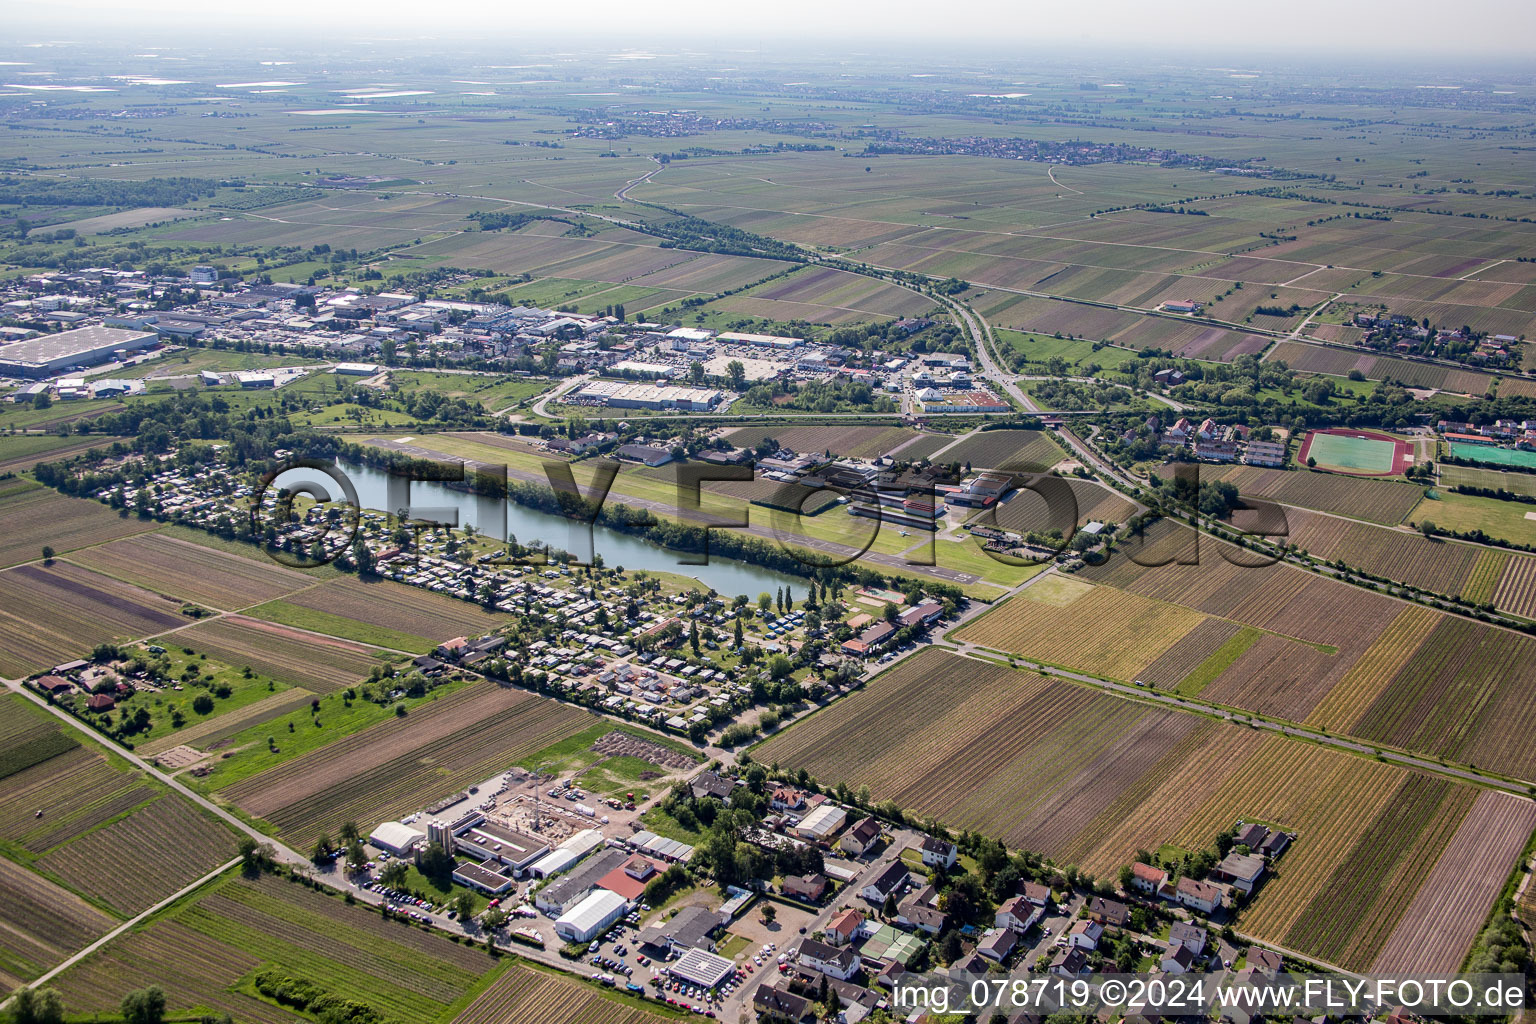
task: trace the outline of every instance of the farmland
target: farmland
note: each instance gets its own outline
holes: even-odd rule
[[[96,829],[45,854],[35,862],[38,868],[59,878],[78,891],[100,900],[126,915],[137,914],[210,871],[235,854],[234,836],[227,828],[175,794],[165,794],[134,810],[131,814]],[[101,865],[111,863],[123,865],[122,871],[104,872]],[[175,843],[165,841],[174,835]]]
[[[82,547],[154,530],[154,524],[133,518],[122,519],[115,512],[98,502],[66,496],[23,477],[0,482],[0,515],[7,527],[0,544],[0,567],[38,559],[45,544],[61,554]]]
[[[99,642],[132,638],[176,628],[191,621],[179,614],[180,603],[60,561],[52,566],[26,565],[0,572],[0,671],[7,675],[24,675],[86,654]]]
[[[1417,895],[1428,891],[1422,865],[1434,863],[1449,889],[1445,899],[1485,914],[1493,895],[1481,880],[1455,878],[1452,844],[1476,833],[1468,814],[1479,799],[1476,789],[1330,750],[1097,693],[1093,690],[927,650],[878,677],[872,684],[765,742],[753,757],[795,769],[803,767],[824,784],[868,785],[876,799],[890,799],[914,813],[935,815],[952,827],[975,829],[1101,875],[1111,872],[1141,848],[1200,848],[1235,819],[1266,821],[1299,833],[1300,839],[1239,921],[1239,929],[1359,971],[1372,963]],[[1505,877],[1536,820],[1536,804],[1511,797],[1506,809],[1519,822],[1488,843],[1486,876]],[[1464,954],[1470,932],[1453,937]]]
[[[9,435],[0,439],[0,474],[22,472],[30,469],[40,462],[70,458],[93,448],[103,448],[126,438],[106,437],[83,438],[75,436],[60,436],[52,434]]]
[[[1040,471],[1051,467],[1065,458],[1064,452],[1042,431],[1018,429],[998,429],[972,434],[943,452],[941,461],[945,464],[969,465],[975,469],[1003,469],[1013,471]]]
[[[464,993],[477,990],[481,977],[497,964],[483,950],[453,943],[443,936],[382,919],[376,912],[270,876],[252,880],[229,875],[191,901],[178,904],[143,928],[125,934],[60,976],[56,984],[69,1007],[76,1012],[114,1011],[124,992],[152,983],[163,987],[173,1016],[203,1006],[257,1024],[289,1024],[299,1018],[291,1011],[254,996],[246,978],[258,967],[267,966],[280,975],[317,984],[329,993],[418,1021],[447,1020]]]
[[[1494,498],[1436,491],[1434,497],[1425,497],[1413,512],[1413,519],[1418,522],[1431,521],[1437,527],[1462,533],[1481,533],[1519,545],[1536,545],[1536,521],[1528,517],[1536,507],[1522,502],[1505,501]]]
[[[1254,711],[1267,707],[1288,718],[1312,721],[1361,738],[1452,759],[1523,779],[1536,779],[1536,759],[1520,739],[1536,721],[1536,702],[1531,695],[1532,640],[1516,633],[1425,609],[1405,615],[1405,604],[1283,565],[1243,569],[1219,556],[1226,548],[1208,539],[1200,543],[1200,564],[1146,568],[1120,555],[1077,576],[1293,638],[1316,649],[1316,654],[1286,648],[1313,671],[1299,675],[1281,659],[1270,667],[1289,687],[1264,687],[1261,676],[1249,673],[1254,685],[1240,685],[1240,675],[1274,650],[1274,644],[1255,645],[1228,670],[1239,674],[1229,681],[1219,676],[1200,696]],[[1137,557],[1153,566],[1190,544],[1190,533],[1161,521],[1149,529],[1147,543]],[[1469,573],[1477,560],[1477,548],[1458,544],[1472,554],[1465,568]],[[1356,523],[1348,528],[1395,536],[1378,528]],[[986,628],[990,615],[965,629]]]
[[[424,805],[467,785],[479,783],[518,759],[587,726],[588,714],[520,690],[476,682],[438,699],[428,699],[405,717],[392,717],[261,772],[247,776],[221,790],[221,795],[251,815],[270,821],[285,837],[300,845],[327,831],[332,834],[344,819],[386,819]]]
[[[1291,369],[1344,377],[1351,370],[1359,370],[1367,379],[1394,381],[1410,387],[1439,389],[1457,393],[1481,396],[1493,389],[1494,378],[1485,374],[1429,363],[1423,363],[1376,355],[1363,351],[1358,352],[1283,340],[1268,354],[1267,360],[1285,362]]]
[[[320,636],[261,620],[232,615],[194,625],[178,634],[177,641],[237,667],[249,667],[274,679],[324,692],[350,685],[368,674],[371,669],[381,663],[381,651],[361,644]]]
[[[490,613],[467,602],[387,581],[365,582],[346,577],[249,610],[252,616],[363,643],[424,654],[443,641],[458,636],[485,633],[505,623],[505,617]]]
[[[959,630],[955,638],[1024,655],[1036,660],[1126,681],[1136,678],[1138,670],[1157,658],[1204,619],[1204,615],[1108,588],[1089,586],[1073,580],[1073,591],[1064,600],[1036,599],[1034,586]]]
[[[588,987],[551,972],[514,963],[453,1020],[453,1024],[657,1024],[670,1019],[644,1010],[629,1007]]]
[[[787,275],[717,301],[707,308],[733,313],[782,319],[802,319],[813,323],[837,325],[864,320],[922,315],[933,308],[933,301],[911,290],[830,268],[800,268]]]
[[[314,584],[314,580],[304,574],[283,568],[274,562],[230,557],[227,553],[155,533],[96,546],[73,554],[69,560],[93,570],[149,590],[223,610],[232,610],[271,600]]]
[[[112,918],[61,887],[4,859],[0,859],[0,998],[6,996],[21,983],[36,977],[108,930],[115,923]]]
[[[1423,489],[1415,485],[1341,476],[1304,470],[1293,471],[1240,466],[1221,471],[1216,478],[1235,484],[1243,496],[1264,498],[1283,504],[1300,506],[1322,512],[1364,519],[1387,525],[1397,525],[1410,513],[1422,498]]]
[[[883,454],[898,452],[921,435],[904,427],[828,425],[820,426],[751,427],[733,431],[725,437],[728,442],[737,447],[754,448],[766,438],[776,439],[779,444],[796,452],[817,455],[828,452],[836,456],[870,459]]]
[[[1385,529],[1335,517],[1315,515],[1292,511],[1287,517],[1290,528],[1290,541],[1315,557],[1344,563],[1373,574],[1396,580],[1438,593],[1456,595],[1467,585],[1480,551],[1475,546],[1440,540],[1428,540],[1416,533]]]

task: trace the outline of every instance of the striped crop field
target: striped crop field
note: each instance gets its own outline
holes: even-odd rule
[[[186,1018],[194,1009],[207,1008],[253,1024],[288,1024],[305,1018],[273,1002],[258,998],[249,977],[259,968],[316,985],[329,994],[371,1006],[386,1019],[431,1022],[451,1020],[461,1002],[497,964],[485,951],[450,941],[446,936],[381,918],[377,911],[270,876],[250,881],[231,874],[138,929],[117,938],[59,976],[54,983],[73,1013],[115,1012],[124,993],[153,984],[165,990],[170,1018]]]
[[[1527,618],[1536,618],[1536,558],[1511,556],[1498,583],[1492,599],[1497,608]]]
[[[1372,644],[1306,719],[1305,724],[1331,731],[1347,732],[1375,701],[1439,622],[1441,616],[1430,609],[1416,605],[1405,605],[1389,626]]]
[[[955,638],[1018,654],[1038,661],[1125,681],[1137,678],[1137,670],[1154,661],[1205,618],[1196,612],[1103,587],[1089,586],[1063,604],[1035,599],[1031,587],[959,631]]]
[[[662,1024],[671,1019],[643,1010],[626,1006],[592,988],[550,972],[515,963],[510,967],[453,1020],[453,1024]]]
[[[1387,525],[1397,525],[1408,515],[1423,496],[1423,488],[1408,483],[1342,476],[1303,469],[1291,470],[1234,466],[1221,473],[1218,479],[1235,484],[1243,496],[1264,498],[1281,503],[1349,517],[1365,519]]]
[[[1490,549],[1480,551],[1469,579],[1461,594],[1464,599],[1480,604],[1492,602],[1511,557],[1509,552]],[[1528,560],[1532,566],[1536,566],[1536,560]]]
[[[1084,687],[929,648],[879,676],[865,687],[766,741],[753,754],[757,760],[805,770],[823,784],[868,785],[875,800],[892,800],[914,815],[933,816],[954,828],[978,831],[1103,877],[1134,858],[1137,849],[1201,849],[1235,820],[1262,821],[1298,836],[1237,922],[1240,930],[1350,969],[1366,970],[1394,937],[1398,922],[1422,896],[1427,873],[1443,875],[1441,900],[1487,913],[1495,894],[1481,879],[1513,868],[1528,832],[1489,844],[1486,868],[1463,882],[1441,856],[1468,832],[1465,823],[1481,798],[1474,787],[1333,749],[1110,695]],[[1536,824],[1536,803],[1512,797],[1515,818]],[[1473,935],[1454,934],[1457,956],[1465,955]],[[1439,962],[1446,950],[1422,951],[1424,963]]]
[[[1468,584],[1481,549],[1475,546],[1442,540],[1430,540],[1417,533],[1385,529],[1340,518],[1309,514],[1293,510],[1287,514],[1292,543],[1308,551],[1312,556],[1331,561],[1339,561],[1374,575],[1413,585],[1439,594],[1459,595]]]
[[[1149,685],[1160,688],[1171,688],[1177,686],[1214,655],[1236,635],[1242,627],[1235,623],[1212,617],[1203,621],[1178,641],[1161,656],[1141,671],[1141,678]]]

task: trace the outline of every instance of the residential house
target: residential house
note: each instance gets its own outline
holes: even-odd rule
[[[958,850],[957,845],[948,841],[931,837],[925,837],[920,847],[923,865],[931,867],[941,867],[946,870],[952,868],[958,859]]]
[[[1024,898],[1034,905],[1048,911],[1052,901],[1052,895],[1049,886],[1040,883],[1030,882],[1023,882],[1020,887],[1020,891]]]
[[[1170,926],[1169,945],[1182,945],[1189,949],[1193,955],[1197,957],[1204,953],[1208,939],[1208,934],[1205,928],[1189,922],[1179,921]]]
[[[1018,940],[1018,933],[1010,929],[994,929],[986,933],[976,947],[976,954],[997,962],[1003,962],[1013,952]]]
[[[770,809],[777,811],[785,811],[796,812],[804,810],[807,805],[806,797],[802,791],[789,787],[777,787],[772,793],[770,799]]]
[[[1141,891],[1155,894],[1168,882],[1168,875],[1166,871],[1137,861],[1131,868],[1132,873],[1131,886]]]
[[[855,909],[848,908],[834,915],[823,931],[828,943],[834,946],[846,945],[859,935],[865,920],[864,915]]]
[[[1234,837],[1234,844],[1245,846],[1252,850],[1258,850],[1268,835],[1269,831],[1265,826],[1255,823],[1249,823],[1241,826],[1237,831]]]
[[[1052,960],[1048,969],[1050,973],[1065,977],[1074,977],[1090,973],[1091,969],[1089,964],[1087,955],[1082,949],[1075,947],[1069,947],[1056,955]]]
[[[912,930],[919,930],[935,936],[943,930],[947,921],[947,916],[937,908],[937,893],[933,886],[927,885],[899,902],[896,923]]]
[[[696,799],[710,797],[720,800],[728,806],[735,787],[734,780],[706,771],[695,777],[690,783],[690,793]]]
[[[1101,897],[1093,897],[1088,904],[1086,915],[1089,919],[1110,927],[1124,928],[1128,926],[1130,918],[1130,910],[1127,905],[1118,901]]]
[[[994,923],[996,927],[1009,928],[1021,933],[1025,932],[1044,916],[1043,910],[1031,903],[1023,896],[1014,896],[1002,903],[995,912]]]
[[[1288,847],[1290,840],[1290,835],[1282,831],[1275,831],[1268,836],[1258,849],[1259,853],[1272,860],[1280,855]]]
[[[886,898],[900,892],[909,879],[909,870],[898,860],[893,862],[877,876],[864,886],[861,892],[862,897],[872,903],[883,903]]]
[[[879,841],[881,833],[879,822],[871,815],[856,822],[840,839],[838,845],[844,852],[854,856],[862,856]]]
[[[791,1024],[807,1024],[817,1019],[817,1007],[812,1001],[784,989],[776,988],[765,983],[758,986],[753,995],[753,1006],[760,1020],[787,1022]]]
[[[1166,949],[1159,962],[1159,968],[1162,972],[1170,974],[1182,974],[1190,971],[1196,962],[1196,958],[1189,948],[1178,944],[1173,944]]]
[[[1213,912],[1223,904],[1223,891],[1219,886],[1206,882],[1193,879],[1186,876],[1179,879],[1175,891],[1175,900],[1185,907],[1208,914]]]
[[[1283,973],[1284,969],[1283,957],[1280,953],[1259,946],[1251,946],[1247,953],[1247,965],[1251,969],[1273,974]]]
[[[819,902],[826,894],[829,884],[827,877],[818,873],[812,873],[799,876],[792,876],[785,878],[782,888],[784,895],[812,903]]]
[[[1097,921],[1089,920],[1080,920],[1073,925],[1068,934],[1069,942],[1071,946],[1091,951],[1097,949],[1098,944],[1104,933],[1104,926]]]
[[[860,970],[862,961],[857,952],[847,946],[835,947],[811,938],[805,938],[801,943],[798,952],[797,961],[800,965],[837,979],[846,981]]]

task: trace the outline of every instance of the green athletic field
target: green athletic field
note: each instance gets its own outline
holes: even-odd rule
[[[1393,443],[1369,438],[1362,438],[1333,434],[1316,433],[1312,436],[1308,457],[1315,460],[1319,468],[1358,472],[1387,474],[1392,472],[1396,448]]]

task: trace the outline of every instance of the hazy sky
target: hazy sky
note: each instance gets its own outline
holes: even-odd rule
[[[45,0],[11,6],[2,35],[16,42],[44,26],[66,39],[112,25],[129,25],[148,32],[192,28],[230,28],[293,38],[342,28],[363,37],[445,36],[460,31],[479,39],[520,34],[627,37],[636,43],[693,38],[750,45],[799,37],[809,49],[824,50],[830,36],[865,45],[885,40],[942,42],[947,50],[1069,43],[1076,49],[1101,43],[1120,49],[1142,47],[1162,55],[1184,49],[1209,57],[1213,50],[1353,53],[1374,61],[1402,52],[1529,57],[1536,52],[1536,3],[1528,0],[1292,0],[1279,4],[1244,3],[1239,0],[1177,0],[1161,3],[1138,0],[862,0],[773,0],[763,4],[726,0],[581,0],[571,3],[488,0],[262,0],[255,2],[196,3],[185,0]]]

